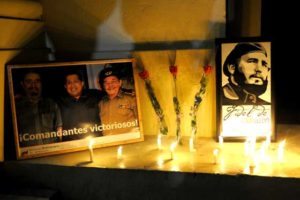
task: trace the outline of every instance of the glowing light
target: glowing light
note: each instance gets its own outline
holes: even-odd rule
[[[265,140],[266,146],[266,148],[270,148],[269,147],[271,143],[271,135],[270,134],[266,136],[266,142]]]
[[[189,148],[190,152],[195,152],[194,143],[194,137],[190,137],[189,142]]]
[[[90,156],[90,161],[93,162],[94,161],[94,157],[93,150],[94,140],[90,138],[89,141],[89,146],[88,144]]]
[[[251,166],[249,167],[252,168],[256,166],[258,162],[256,156],[255,147],[256,149],[256,136],[254,135],[247,137],[245,143],[245,154],[247,158],[247,162],[245,169],[244,168],[244,172],[246,168],[248,168],[247,166]]]
[[[158,134],[157,139],[157,146],[160,151],[162,148],[162,143],[161,139],[162,135],[160,134]]]
[[[284,150],[286,142],[285,140],[284,140],[280,142],[278,146],[278,153],[277,157],[279,162],[283,162],[284,158]]]
[[[249,136],[248,138],[247,136],[245,143],[244,142],[245,148],[245,155],[246,155],[249,156],[247,155],[253,156],[255,152],[256,142],[256,136]]]
[[[219,136],[218,139],[219,146],[222,147],[223,145],[223,137],[221,136]]]
[[[172,165],[171,167],[171,171],[178,171],[176,172],[180,171],[180,169],[178,165]]]
[[[224,158],[220,157],[220,161],[218,162],[220,162],[219,167],[220,165],[220,171],[221,173],[225,173],[226,171],[226,164]]]
[[[250,168],[249,163],[246,163],[246,165],[244,169],[243,168],[243,173],[246,174],[250,174]]]
[[[164,161],[163,158],[159,157],[157,161],[157,164],[159,168],[162,168],[163,166]]]
[[[266,160],[267,156],[266,154],[267,146],[267,141],[263,141],[260,149],[259,150],[259,154],[260,160]]]
[[[177,145],[177,142],[173,142],[170,147],[171,156],[171,160],[175,159],[174,158],[174,151]]]
[[[213,150],[214,160],[214,164],[217,164],[218,162],[219,149],[215,149]]]
[[[244,143],[244,149],[245,155],[249,155],[250,151],[250,143],[249,145],[250,141],[248,137],[247,137]]]
[[[119,146],[117,150],[117,157],[119,160],[123,158],[122,157],[123,147],[121,146]]]
[[[119,167],[123,169],[127,168],[126,167],[124,163],[123,162],[119,164]]]

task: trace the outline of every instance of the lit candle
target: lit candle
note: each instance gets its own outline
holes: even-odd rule
[[[271,136],[269,133],[266,137],[266,148],[269,148],[271,141]]]
[[[170,147],[171,156],[171,160],[175,159],[174,158],[174,151],[177,145],[177,142],[173,142]]]
[[[250,145],[251,144],[250,150],[252,155],[255,154],[256,142],[256,136],[252,136],[251,139]]]
[[[158,134],[157,139],[157,144],[158,150],[161,150],[162,148],[162,143],[161,139],[162,135],[160,134]]]
[[[189,146],[190,152],[195,152],[194,143],[194,137],[190,137],[189,142]]]
[[[159,157],[157,161],[158,168],[162,168],[163,166],[164,161],[163,158]]]
[[[180,169],[178,165],[177,164],[173,164],[171,167],[171,171],[178,171],[176,172],[180,171]]]
[[[220,168],[219,168],[221,173],[225,173],[226,171],[226,164],[224,158],[220,156],[219,160],[219,164]]]
[[[215,149],[213,150],[214,160],[214,164],[217,164],[218,162],[219,149]]]
[[[286,141],[284,139],[283,141],[279,143],[278,150],[278,160],[279,162],[283,162],[284,156],[284,149]]]
[[[260,150],[259,148],[259,152],[260,160],[261,160],[265,161],[266,159],[266,155],[267,145],[267,141],[263,141]]]
[[[249,167],[252,168],[256,166],[257,165],[256,152],[255,147],[256,149],[256,137],[255,135],[253,136],[249,136],[246,138],[245,145],[245,154],[247,158],[247,162],[246,167],[247,169],[247,166],[251,166]]]
[[[251,173],[250,170],[250,166],[248,162],[247,162],[243,170],[243,173],[246,174],[250,174]]]
[[[249,142],[250,144],[250,139],[251,138],[247,137],[244,144],[244,152],[246,156],[248,156],[250,151],[250,147]]]
[[[119,146],[117,152],[117,157],[119,160],[122,159],[122,151],[123,147],[121,146]]]
[[[89,139],[89,145],[87,146],[89,146],[90,160],[92,162],[94,161],[94,157],[93,159],[94,155],[93,152],[93,148],[94,140],[93,139]]]
[[[255,153],[256,141],[256,136],[249,136],[251,137],[247,137],[245,143],[245,154],[248,155],[253,155]]]
[[[219,147],[221,148],[223,145],[223,138],[224,137],[220,136],[218,138]]]

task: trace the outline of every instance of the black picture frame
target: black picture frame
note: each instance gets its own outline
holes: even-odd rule
[[[138,95],[138,91],[136,63],[135,59],[115,59],[111,60],[78,61],[74,62],[56,62],[36,64],[27,64],[9,65],[7,66],[9,90],[10,94],[16,152],[17,159],[24,159],[51,155],[84,150],[90,148],[91,140],[94,148],[125,144],[144,140],[140,111],[140,105]],[[117,97],[120,98],[114,111],[107,109],[104,114],[105,107],[110,101],[107,86],[114,83],[105,81],[113,76],[117,77],[122,85],[120,89]],[[77,90],[82,90],[79,99],[73,98],[72,92],[75,98]],[[121,122],[121,115],[125,117],[127,114],[132,116]],[[73,78],[68,82],[66,77]],[[104,118],[108,114],[111,118]],[[104,103],[100,107],[100,101]],[[79,107],[77,103],[82,103]],[[99,80],[103,77],[103,81]]]
[[[272,67],[272,44],[271,40],[267,38],[252,37],[250,38],[245,38],[231,39],[219,38],[215,40],[216,48],[216,80],[217,112],[216,116],[217,128],[217,140],[232,141],[243,141],[251,137],[258,139],[267,139],[271,141],[276,141],[274,85]]]

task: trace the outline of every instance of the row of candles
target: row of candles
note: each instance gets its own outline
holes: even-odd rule
[[[89,147],[90,162],[94,162],[94,154],[93,150],[94,140],[95,139],[89,138],[88,142],[89,141],[88,147]],[[121,146],[119,146],[117,150],[117,157],[119,160],[122,159],[123,151],[123,147]]]
[[[247,137],[245,142],[244,145],[244,152],[247,157],[248,163],[250,167],[253,166],[257,165],[257,159],[259,158],[263,159],[266,158],[266,153],[270,146],[271,142],[271,140],[269,136],[268,135],[264,141],[263,141],[259,150],[260,151],[256,151],[256,138],[257,137],[253,136],[251,137]],[[223,137],[219,135],[218,142],[218,148],[213,149],[213,152],[212,152],[214,160],[214,164],[218,164],[219,156],[223,148]],[[279,162],[283,162],[284,158],[285,140],[284,140],[279,143],[277,151],[277,158]],[[94,139],[90,138],[89,139],[89,143],[88,148],[89,146],[90,161],[93,162],[94,160],[94,155],[93,151]],[[170,159],[173,160],[174,158],[175,150],[178,144],[177,141],[172,143],[171,144],[169,148],[170,152]],[[162,142],[162,136],[160,133],[157,138],[157,149],[161,151],[163,147]],[[189,148],[190,152],[196,152],[196,150],[194,146],[194,139],[192,136],[189,140]],[[123,146],[119,146],[117,149],[117,159],[121,160],[123,157]]]

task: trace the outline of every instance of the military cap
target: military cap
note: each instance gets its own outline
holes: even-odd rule
[[[111,76],[115,76],[119,79],[121,78],[120,75],[119,70],[118,70],[114,67],[108,64],[106,65],[105,65],[103,70],[101,72],[100,70],[99,77],[98,75],[100,85],[103,86],[104,79],[107,77]]]
[[[237,59],[238,59],[242,56],[248,53],[255,52],[260,52],[267,56],[267,53],[264,47],[261,45],[257,43],[238,43],[234,48],[229,54],[226,59],[223,66],[223,71],[225,75],[230,76],[230,74],[228,70],[228,65],[235,64],[236,64]]]

